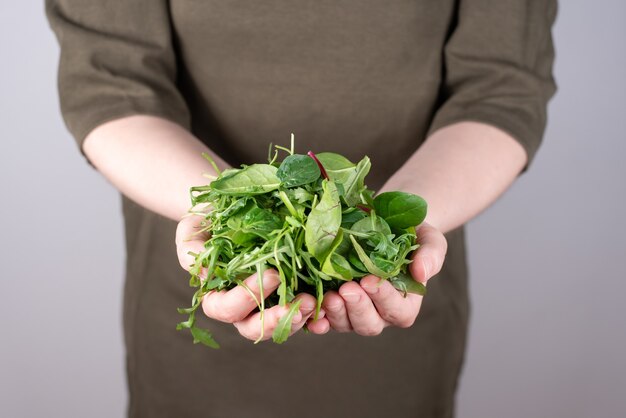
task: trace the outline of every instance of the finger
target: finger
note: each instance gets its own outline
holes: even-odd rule
[[[299,299],[301,302],[299,309],[301,316],[301,321],[293,322],[291,330],[290,335],[292,335],[298,331],[306,324],[309,319],[315,312],[316,305],[316,301],[315,297],[309,294],[301,294],[296,297],[292,303],[297,302]]]
[[[326,314],[326,318],[333,329],[339,332],[350,332],[352,329],[343,298],[338,293],[333,291],[329,291],[324,296],[322,306]]]
[[[283,306],[278,305],[263,311],[263,313],[257,312],[240,321],[237,321],[233,323],[242,336],[248,339],[256,341],[259,340],[263,341],[272,337],[273,332],[281,318],[289,312],[289,305]],[[302,318],[300,311],[297,311],[292,320],[292,324],[299,323]]]
[[[378,313],[372,301],[358,283],[354,282],[349,282],[342,285],[339,290],[339,293],[345,302],[348,317],[352,327],[357,334],[367,336],[379,335],[387,324],[385,322]]]
[[[421,296],[409,293],[405,297],[386,280],[382,280],[375,276],[370,275],[361,279],[360,284],[361,286],[369,296],[381,318],[391,324],[398,327],[405,328],[412,326],[420,310],[422,300]]]
[[[256,272],[244,281],[245,286],[239,285],[229,291],[211,292],[204,296],[202,306],[205,314],[209,317],[223,322],[232,323],[243,320],[257,307],[260,300],[260,290]],[[275,270],[266,270],[263,275],[262,283],[263,297],[265,298],[276,290],[280,282],[278,274]]]
[[[438,273],[442,268],[447,250],[447,242],[444,236],[439,230],[428,224],[424,223],[417,229],[417,241],[420,246],[415,252],[412,257],[413,261],[409,266],[410,271],[413,277],[419,282],[426,283],[432,277]]]
[[[202,231],[204,219],[202,216],[189,216],[182,219],[178,224],[176,229],[175,240],[178,259],[180,264],[185,270],[189,270],[191,265],[195,263],[195,257],[188,252],[199,253],[204,252],[204,243],[210,236],[207,231]]]
[[[319,318],[319,316],[317,320],[308,319],[307,328],[311,333],[320,335],[325,334],[329,331],[331,327],[329,322],[327,318]]]

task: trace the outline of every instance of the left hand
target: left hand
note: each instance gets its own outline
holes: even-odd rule
[[[314,322],[310,321],[307,326],[310,331],[317,334],[324,334],[331,328],[339,332],[354,332],[360,335],[369,336],[379,335],[387,326],[394,326],[404,328],[410,327],[414,322],[420,310],[423,297],[415,294],[409,294],[405,297],[388,282],[373,275],[369,275],[362,278],[359,283],[355,282],[348,282],[342,285],[338,292],[331,291],[324,295],[323,306],[326,316]],[[424,222],[417,230],[417,242],[421,245],[413,254],[409,270],[414,279],[424,284],[441,270],[447,250],[447,242],[443,234],[438,229]]]

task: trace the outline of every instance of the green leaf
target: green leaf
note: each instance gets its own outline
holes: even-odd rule
[[[190,330],[193,337],[193,344],[201,343],[209,347],[216,349],[220,348],[219,344],[213,339],[212,334],[208,331],[203,329],[192,327]]]
[[[298,154],[294,154],[285,158],[279,167],[276,174],[285,187],[294,187],[304,185],[313,182],[319,178],[321,174],[320,170],[316,162],[308,156]]]
[[[247,197],[242,197],[237,199],[233,199],[231,203],[226,207],[222,210],[217,211],[216,216],[218,213],[220,218],[227,218],[232,215],[236,213],[243,208],[247,206],[251,198]]]
[[[299,187],[294,189],[287,189],[287,193],[290,199],[292,199],[301,204],[313,201],[313,194],[309,192],[303,188]],[[309,158],[311,157],[306,157]]]
[[[272,232],[277,229],[280,230],[282,226],[282,222],[280,218],[268,210],[255,206],[252,201],[246,208],[237,212],[226,220],[226,224],[229,229],[223,233],[227,236],[236,244],[242,246],[247,245],[259,237],[267,240]]]
[[[416,281],[413,277],[408,274],[404,272],[400,272],[397,276],[389,279],[390,282],[395,288],[404,293],[411,293],[423,296],[426,294],[426,287],[423,283]]]
[[[320,311],[324,296],[324,290],[323,283],[320,277],[317,277],[316,282],[316,295],[317,299],[316,308],[314,316],[314,321],[317,321],[319,316]]]
[[[224,177],[221,177],[211,182],[210,186],[214,190],[226,195],[243,194],[252,195],[265,193],[277,189],[280,185],[280,181],[276,174],[277,168],[268,164],[253,164]]]
[[[254,233],[266,239],[267,239],[270,233],[277,229],[281,229],[282,225],[280,218],[268,210],[255,207],[245,213],[242,222],[242,229],[246,232]]]
[[[381,269],[372,262],[372,261],[361,246],[351,234],[350,238],[352,242],[360,261],[361,261],[366,268],[369,273],[374,275],[380,278],[388,278],[392,276],[389,273]]]
[[[247,212],[241,211],[236,214],[228,218],[226,222],[229,230],[225,231],[224,235],[230,238],[234,243],[238,245],[243,246],[255,240],[258,236],[250,231],[244,229],[243,224],[243,220]]]
[[[398,266],[392,261],[380,255],[375,253],[371,253],[370,258],[375,265],[379,268],[387,273],[392,273]]]
[[[324,261],[338,233],[341,222],[341,206],[337,189],[334,182],[325,180],[322,182],[323,194],[319,202],[311,211],[306,222],[305,235],[305,242],[308,250],[320,263]]]
[[[342,213],[342,221],[341,226],[344,228],[351,229],[352,225],[356,222],[366,217],[367,215],[363,210],[355,208],[350,208],[350,209]]]
[[[366,190],[368,189],[361,191],[361,199],[369,208],[374,209],[374,203],[373,199],[374,191],[372,190]]]
[[[422,223],[426,216],[427,212],[427,205],[423,198],[413,194],[396,191],[391,192],[384,192],[374,198],[374,207],[378,215],[384,218],[391,227],[400,229],[404,229],[410,227],[414,227]]]
[[[345,256],[352,248],[352,245],[348,237],[344,232],[342,235],[342,239],[338,246],[333,250],[333,252],[339,255]]]
[[[339,154],[328,152],[324,152],[322,153],[316,154],[316,156],[326,171],[330,179],[339,184],[344,184],[356,170],[356,165],[343,156]]]
[[[343,196],[346,203],[349,207],[353,207],[359,203],[361,198],[361,193],[365,190],[364,179],[367,174],[368,174],[371,167],[371,163],[368,157],[366,156],[357,164],[356,169],[343,184],[344,188],[344,194]]]
[[[360,275],[354,270],[346,258],[340,255],[335,253],[331,253],[322,267],[322,271],[327,274],[331,276],[340,280],[350,281],[356,276]]]
[[[355,250],[354,249],[348,253],[348,259],[351,264],[356,270],[360,272],[367,273],[367,269],[363,263],[361,261]]]
[[[335,253],[337,249],[343,240],[343,230],[339,229],[337,234],[328,252],[328,255],[322,263],[322,271],[332,277],[342,280],[352,280],[352,274],[349,263],[340,255]]]
[[[194,327],[195,321],[195,311],[198,307],[192,307],[186,309],[178,308],[178,312],[181,313],[185,314],[189,314],[188,320],[186,321],[181,322],[176,325],[176,330],[188,329],[192,329]]]
[[[350,229],[351,231],[363,233],[372,233],[377,232],[381,233],[385,235],[391,234],[391,230],[387,222],[379,216],[376,216],[376,212],[371,212],[369,216],[358,221],[354,223]]]
[[[275,343],[281,344],[287,340],[290,334],[292,325],[293,318],[299,309],[302,300],[298,300],[297,302],[291,305],[289,310],[278,322],[277,326],[276,326],[272,335],[272,338]]]

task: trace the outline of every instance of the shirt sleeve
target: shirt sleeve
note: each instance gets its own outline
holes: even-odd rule
[[[177,69],[167,0],[46,0],[46,11],[50,24],[58,39],[61,50],[58,79],[61,109],[66,125],[82,149],[82,143],[89,132],[102,123],[133,114],[143,114],[163,117],[189,129],[189,111],[176,85]]]
[[[460,0],[456,22],[444,49],[444,79],[442,89],[442,104],[435,114],[429,133],[450,124],[462,121],[476,121],[492,125],[508,133],[524,147],[530,163],[539,147],[545,127],[547,103],[557,89],[552,76],[552,66],[554,58],[551,30],[556,14],[556,0]]]

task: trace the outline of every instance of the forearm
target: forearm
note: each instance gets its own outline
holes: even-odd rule
[[[137,115],[119,119],[100,125],[88,135],[83,146],[84,152],[96,168],[119,190],[134,201],[152,211],[174,220],[180,220],[190,207],[189,192],[190,187],[207,183],[207,179],[201,175],[205,173],[214,174],[213,170],[201,154],[205,152],[211,155],[221,169],[227,167],[226,163],[217,156],[189,132],[175,123],[156,117]]]
[[[467,222],[495,201],[512,183],[526,164],[527,156],[521,145],[508,134],[492,126],[475,122],[461,122],[436,131],[386,183],[381,191],[390,190],[400,190],[421,195],[428,202],[428,214],[425,221],[443,231],[447,232]]]

